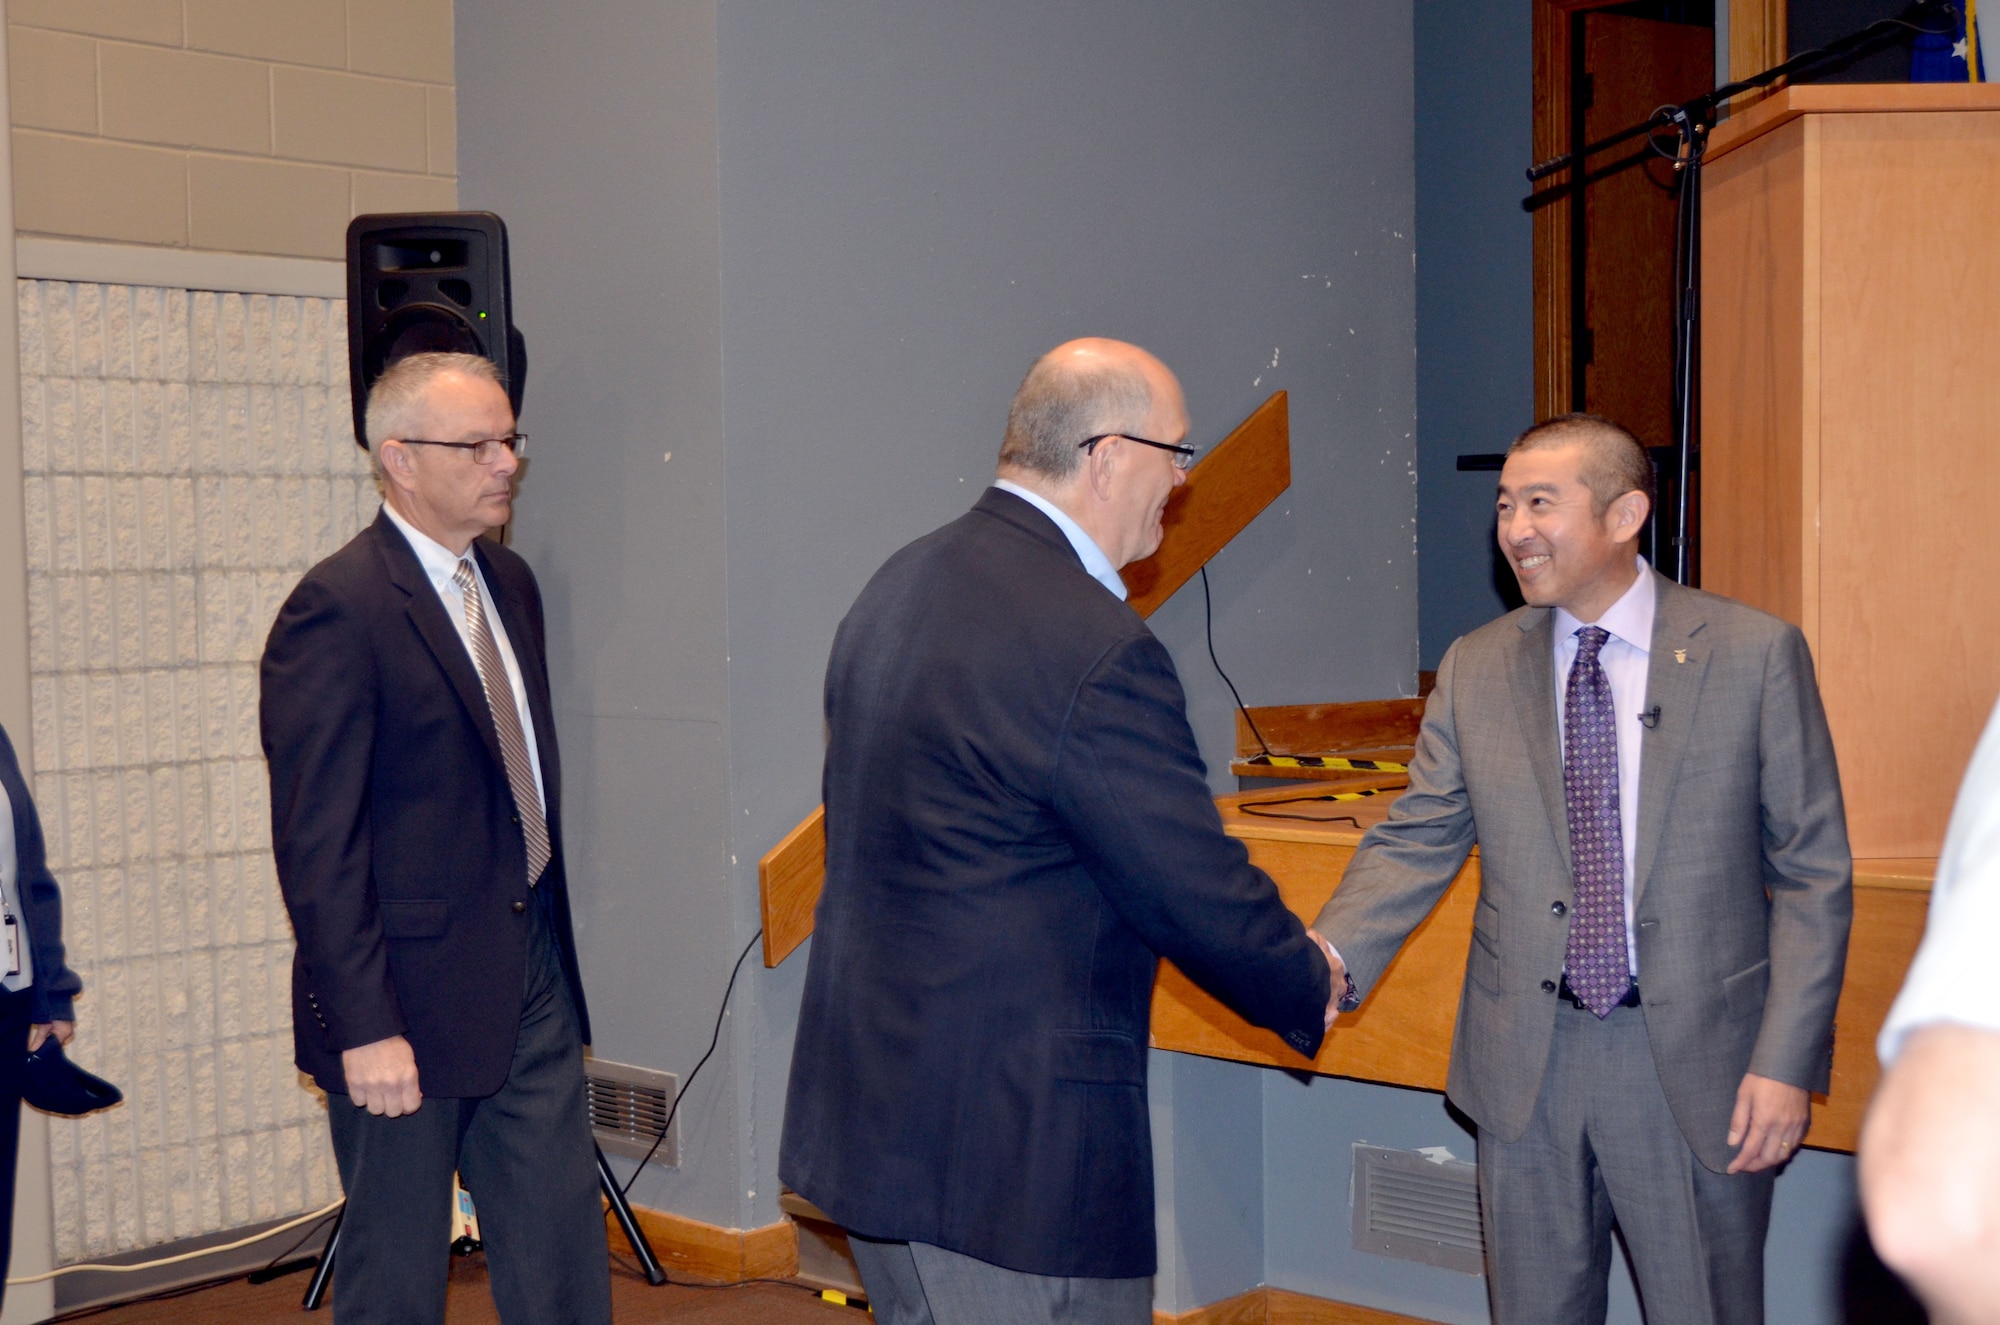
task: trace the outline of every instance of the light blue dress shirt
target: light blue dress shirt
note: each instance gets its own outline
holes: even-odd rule
[[[1006,479],[997,479],[993,486],[1016,496],[1029,503],[1051,519],[1065,535],[1088,573],[1122,601],[1127,598],[1126,586],[1107,556],[1075,521],[1058,507],[1030,489]]]

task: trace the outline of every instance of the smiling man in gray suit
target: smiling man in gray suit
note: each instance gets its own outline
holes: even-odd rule
[[[1629,431],[1594,416],[1570,415],[1532,428],[1513,443],[1499,482],[1498,537],[1528,605],[1456,641],[1442,660],[1404,793],[1363,844],[1315,926],[1347,963],[1351,1007],[1372,987],[1478,844],[1482,878],[1447,1087],[1450,1098],[1475,1121],[1490,1300],[1496,1325],[1604,1321],[1614,1222],[1623,1234],[1650,1322],[1760,1322],[1763,1312],[1763,1253],[1776,1169],[1795,1151],[1809,1124],[1809,1091],[1825,1091],[1851,912],[1851,863],[1834,755],[1805,640],[1796,628],[1736,602],[1668,582],[1634,556],[1654,492],[1650,459]]]

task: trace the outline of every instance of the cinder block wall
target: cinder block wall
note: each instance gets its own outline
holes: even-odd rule
[[[348,419],[344,306],[336,301],[23,280],[19,293],[35,782],[53,867],[64,886],[69,957],[87,985],[79,1007],[79,1057],[126,1088],[126,1106],[51,1130],[57,1257],[67,1263],[316,1209],[339,1194],[322,1107],[292,1067],[289,1004],[291,935],[276,886],[257,714],[256,662],[275,611],[301,574],[372,518],[379,499]]]
[[[20,233],[232,252],[338,259],[348,219],[363,212],[450,209],[457,205],[452,0],[6,0],[17,228]]]

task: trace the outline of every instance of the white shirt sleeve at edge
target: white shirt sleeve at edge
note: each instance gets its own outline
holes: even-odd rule
[[[1878,1056],[1885,1068],[1894,1061],[1908,1032],[1934,1022],[1948,1022],[2000,1032],[2000,998],[1993,981],[1993,967],[2000,954],[2000,707],[1996,707],[1976,750],[1957,797],[1933,889],[1924,938],[1877,1042]]]

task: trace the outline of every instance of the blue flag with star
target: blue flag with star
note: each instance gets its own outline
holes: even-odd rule
[[[1916,37],[1912,51],[1910,82],[1985,82],[1985,68],[1992,63],[1980,49],[1976,37],[1980,27],[1976,17],[1976,0],[1967,0],[1956,16],[1956,26],[1951,33],[1925,33]],[[2000,5],[2000,0],[1989,0],[1989,4]]]

